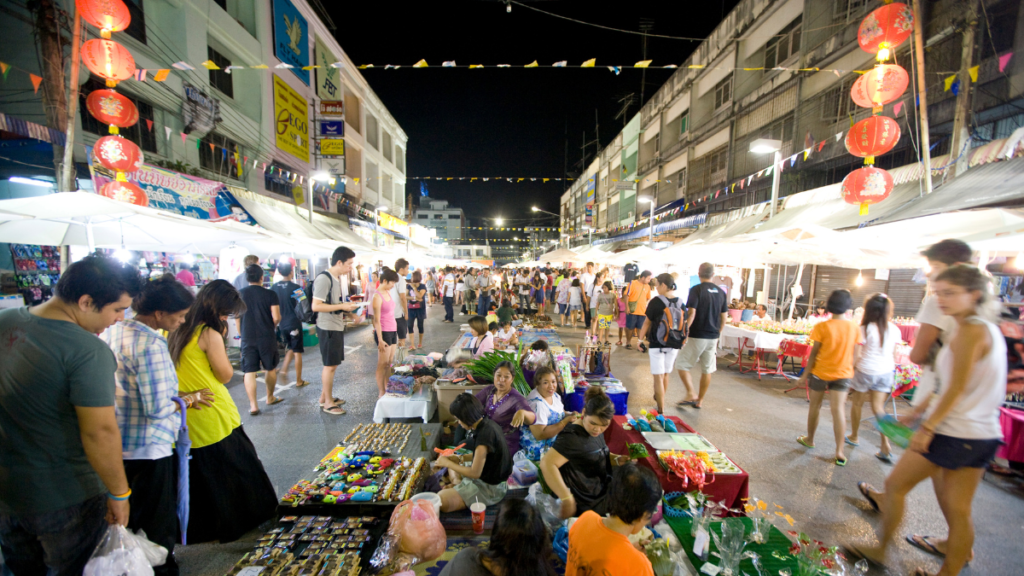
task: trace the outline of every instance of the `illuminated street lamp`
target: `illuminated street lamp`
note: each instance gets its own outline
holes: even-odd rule
[[[775,215],[780,183],[780,178],[779,165],[781,161],[781,150],[782,142],[779,140],[760,138],[751,142],[749,149],[750,153],[761,154],[774,153],[773,168],[772,192],[771,199],[769,220]]]
[[[308,219],[309,223],[313,223],[313,197],[315,182],[318,181],[324,182],[330,180],[332,176],[328,173],[323,171],[318,171],[311,174],[308,179],[309,188],[308,199],[309,204],[308,207]]]
[[[650,223],[649,228],[650,238],[649,240],[651,249],[654,249],[653,234],[654,210],[655,200],[653,197],[644,195],[637,198],[641,202],[650,203],[649,218]]]

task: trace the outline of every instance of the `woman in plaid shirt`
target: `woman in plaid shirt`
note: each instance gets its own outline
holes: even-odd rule
[[[164,333],[172,331],[181,324],[194,299],[190,290],[169,274],[147,284],[133,302],[135,317],[115,324],[102,336],[112,349],[117,360],[116,383],[116,414],[121,433],[125,472],[131,488],[129,526],[133,530],[143,529],[150,540],[168,549],[169,553],[165,564],[154,569],[156,574],[176,576],[179,572],[172,553],[179,534],[177,512],[177,474],[173,448],[181,423],[180,405],[173,399],[178,393],[178,380]],[[208,389],[181,396],[187,408],[200,409],[202,405],[210,406],[212,395]]]

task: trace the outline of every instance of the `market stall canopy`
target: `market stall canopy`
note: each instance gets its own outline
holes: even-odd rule
[[[214,253],[231,244],[241,245],[258,255],[293,250],[296,246],[294,242],[247,225],[227,221],[216,223],[194,219],[164,211],[123,202],[86,192],[67,192],[40,196],[0,201],[0,241],[44,245],[76,245],[105,248],[120,248],[149,251]]]
[[[613,255],[606,263],[618,266],[623,266],[631,262],[657,262],[659,252],[645,245],[641,245]]]
[[[842,232],[843,242],[853,246],[869,244],[875,245],[886,244],[903,246],[907,249],[918,253],[930,245],[947,238],[961,239],[977,250],[1016,252],[1021,250],[1022,243],[1015,241],[1015,231],[1019,234],[1024,227],[1024,209],[988,209],[952,212],[932,215]],[[919,257],[917,266],[923,262]]]
[[[568,249],[557,249],[551,252],[543,254],[539,257],[539,261],[544,262],[550,262],[554,264],[566,262],[580,264],[584,264],[589,260],[582,258],[579,254]]]

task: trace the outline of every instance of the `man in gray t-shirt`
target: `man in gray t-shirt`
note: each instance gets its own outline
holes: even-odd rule
[[[394,316],[396,320],[398,347],[406,347],[406,338],[408,334],[408,294],[406,276],[409,272],[409,262],[402,257],[396,261],[395,270],[399,277],[399,281],[393,286],[390,292],[391,298],[396,304],[394,308]]]
[[[348,277],[354,261],[355,252],[343,246],[336,249],[330,258],[331,266],[314,279],[312,310],[317,313],[317,332],[323,365],[322,378],[323,389],[319,400],[323,412],[334,415],[343,415],[347,412],[340,407],[345,401],[333,396],[333,382],[336,369],[344,359],[344,331],[345,327],[344,312],[353,312],[360,306],[356,303],[346,302],[348,295]]]
[[[0,544],[6,565],[16,574],[80,574],[107,527],[106,517],[123,526],[128,524],[130,488],[122,461],[122,443],[115,412],[115,373],[117,362],[111,349],[97,335],[124,317],[124,312],[143,285],[137,271],[105,256],[89,256],[69,266],[57,283],[54,297],[40,306],[0,311],[0,479]]]

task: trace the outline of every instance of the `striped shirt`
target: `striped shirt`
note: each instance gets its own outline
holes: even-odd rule
[[[181,422],[176,403],[170,399],[179,393],[177,374],[164,336],[137,320],[131,319],[116,323],[101,336],[112,349],[117,360],[116,381],[116,415],[122,438],[122,451],[129,452],[154,444],[172,445],[175,441]]]

